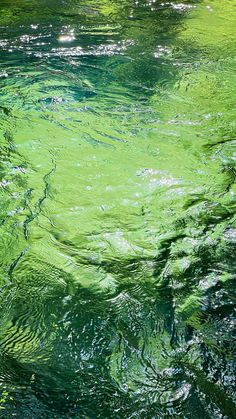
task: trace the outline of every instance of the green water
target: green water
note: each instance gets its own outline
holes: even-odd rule
[[[235,327],[235,305],[234,282],[236,274],[236,153],[235,120],[236,98],[236,0],[172,1],[116,0],[0,0],[0,144],[1,150],[0,173],[0,417],[4,418],[153,419],[166,418],[203,419],[236,417],[234,345]]]

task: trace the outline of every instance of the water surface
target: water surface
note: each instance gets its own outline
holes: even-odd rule
[[[236,79],[235,0],[172,1],[52,0],[2,0],[0,6],[0,115],[0,141],[1,151],[0,174],[0,253],[0,416],[4,418],[153,418],[235,418],[234,329],[235,297],[234,291],[236,234],[235,135]]]

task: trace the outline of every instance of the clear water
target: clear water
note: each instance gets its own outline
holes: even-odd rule
[[[235,296],[234,292],[236,236],[236,161],[235,138],[236,77],[235,0],[172,1],[116,0],[1,0],[0,5],[0,115],[0,143],[1,149],[0,178],[0,248],[1,256],[0,279],[0,418],[145,418],[235,418],[234,324]]]

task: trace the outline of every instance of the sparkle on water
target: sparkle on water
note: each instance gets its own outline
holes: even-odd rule
[[[235,26],[236,0],[163,1],[129,0],[2,0],[0,4],[0,116],[0,192],[1,196],[0,211],[0,416],[4,418],[151,418],[235,418],[234,324],[235,297],[233,284],[236,272],[236,188],[235,113],[236,103]]]

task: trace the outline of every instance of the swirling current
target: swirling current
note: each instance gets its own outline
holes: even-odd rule
[[[0,250],[0,418],[115,419],[150,418],[219,419],[236,417],[235,374],[235,299],[234,282],[236,274],[236,130],[235,121],[236,99],[236,0],[168,1],[160,0],[0,0]]]

